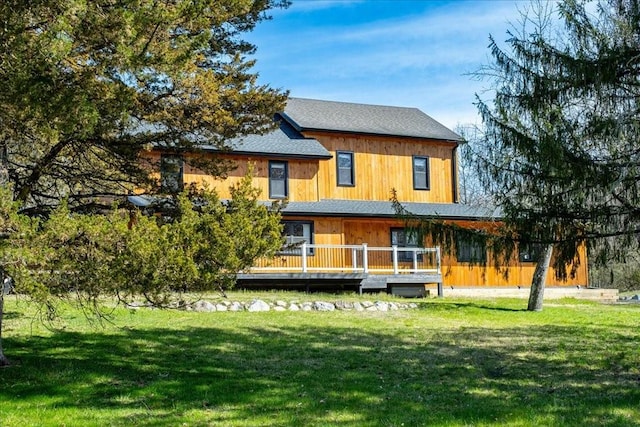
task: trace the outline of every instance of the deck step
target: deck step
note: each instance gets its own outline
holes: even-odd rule
[[[367,277],[362,280],[361,285],[361,289],[387,289],[387,277],[385,276],[368,275]]]
[[[386,289],[391,285],[407,285],[412,286],[437,283],[442,283],[442,276],[437,274],[430,274],[426,275],[422,274],[385,275],[376,275],[370,274],[362,280],[361,285],[363,289]]]
[[[442,283],[442,274],[402,274],[404,275],[387,276],[387,284],[425,284]]]

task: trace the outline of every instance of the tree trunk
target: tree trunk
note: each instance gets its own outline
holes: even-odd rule
[[[7,163],[7,147],[6,143],[0,147],[0,185],[6,185],[9,181],[9,175]]]
[[[1,273],[0,278],[2,281],[0,284],[0,343],[0,366],[6,366],[10,364],[9,360],[7,358],[4,354],[2,343],[2,330],[3,326],[4,304],[4,286],[5,286],[4,282],[5,276]]]
[[[6,366],[10,363],[4,354],[2,342],[3,321],[4,311],[4,302],[5,282],[6,276],[4,268],[0,266],[0,366]],[[7,165],[7,146],[6,143],[0,147],[0,185],[6,185],[9,181],[9,177]]]
[[[551,244],[545,246],[541,253],[534,272],[530,292],[527,311],[542,311],[544,290],[545,290],[545,282],[553,250],[553,245]]]

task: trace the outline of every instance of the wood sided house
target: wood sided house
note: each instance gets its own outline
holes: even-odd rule
[[[283,212],[284,232],[288,243],[301,243],[299,248],[284,251],[271,260],[260,260],[254,268],[239,275],[239,282],[271,286],[292,284],[338,283],[364,289],[387,289],[397,293],[422,291],[432,285],[442,294],[443,287],[529,287],[535,266],[535,259],[523,251],[506,265],[507,275],[493,267],[471,263],[471,259],[487,257],[486,250],[462,241],[456,242],[455,254],[443,254],[437,247],[421,248],[397,216],[390,201],[392,188],[409,211],[424,217],[453,221],[461,225],[489,224],[500,219],[495,212],[458,203],[457,152],[461,137],[418,109],[291,98],[284,111],[275,116],[280,128],[267,135],[246,137],[235,143],[232,153],[220,153],[213,147],[202,146],[205,155],[229,157],[238,167],[222,182],[189,165],[189,153],[179,155],[154,151],[149,155],[161,165],[161,180],[166,185],[205,184],[217,189],[222,199],[229,196],[228,187],[242,178],[253,164],[254,185],[261,189],[265,200],[287,199],[288,203]],[[576,277],[559,283],[551,270],[547,279],[548,286],[584,286],[588,284],[586,257],[584,253]]]

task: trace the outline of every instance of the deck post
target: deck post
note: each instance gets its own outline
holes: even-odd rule
[[[418,271],[417,254],[418,250],[416,249],[412,251],[413,257],[413,273],[417,273]]]
[[[356,248],[352,248],[352,257],[353,271],[354,273],[357,272],[357,250]]]
[[[398,274],[398,249],[397,245],[393,245],[392,248],[392,254],[393,270],[393,274],[396,275]]]
[[[307,244],[308,243],[304,242],[302,244],[302,271],[303,273],[307,273]]]
[[[441,276],[441,253],[439,245],[435,248],[436,252],[436,258],[437,274]],[[439,277],[441,277],[441,281],[437,283],[437,289],[438,297],[441,298],[443,297],[443,289],[442,276]]]
[[[364,273],[368,273],[368,252],[367,243],[362,243],[363,255],[363,271]]]

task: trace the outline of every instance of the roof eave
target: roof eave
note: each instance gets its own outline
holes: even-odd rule
[[[465,140],[462,139],[455,139],[410,135],[404,135],[385,133],[363,132],[358,132],[350,130],[331,129],[315,128],[308,128],[302,127],[295,123],[296,130],[300,132],[316,132],[348,134],[357,135],[381,137],[394,138],[408,138],[406,139],[437,141],[454,145],[458,145]]]
[[[281,153],[257,152],[237,150],[230,150],[228,151],[212,149],[204,149],[201,151],[210,152],[224,154],[229,155],[248,156],[278,158],[284,158],[306,160],[327,160],[333,158],[333,156],[329,154],[325,155],[317,154],[303,154]]]
[[[283,216],[298,216],[321,217],[337,217],[360,218],[394,218],[399,219],[400,217],[395,214],[379,213],[375,214],[367,213],[356,213],[326,212],[312,212],[290,211],[285,209],[281,211]],[[499,221],[500,217],[490,216],[462,216],[458,215],[454,216],[434,215],[414,215],[418,218],[448,220],[473,221]]]

